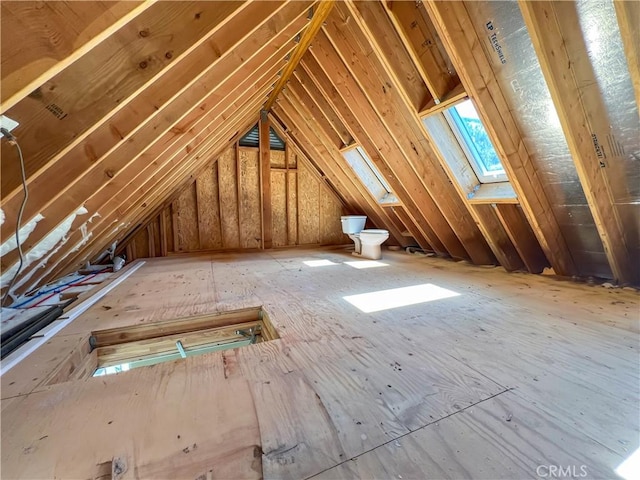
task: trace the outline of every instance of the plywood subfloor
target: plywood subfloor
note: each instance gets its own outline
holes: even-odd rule
[[[345,249],[299,250],[263,253],[180,256],[148,260],[145,265],[33,355],[34,363],[24,362],[2,378],[2,478],[96,478],[108,463],[126,462],[125,478],[260,478],[260,465],[265,478],[534,478],[549,465],[571,467],[590,478],[615,478],[614,470],[639,447],[638,295],[634,292],[565,282],[547,278],[386,251],[380,265],[369,268]],[[39,384],[92,329],[114,327],[262,305],[281,335],[280,340],[131,371],[107,378],[93,378],[47,386]],[[447,297],[366,314],[343,297],[419,285],[428,292],[449,292]],[[398,291],[391,298],[398,303],[403,291]]]

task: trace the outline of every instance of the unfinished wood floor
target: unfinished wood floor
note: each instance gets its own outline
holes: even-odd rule
[[[638,295],[634,292],[577,284],[541,277],[386,251],[381,266],[369,268],[345,249],[272,251],[267,253],[179,256],[151,260],[27,360],[2,377],[2,478],[260,478],[260,459],[265,478],[455,478],[505,479],[546,477],[552,465],[571,469],[575,477],[616,478],[614,470],[639,447]],[[92,330],[263,305],[282,338],[252,346],[139,369],[112,376],[45,385],[45,380]],[[344,298],[348,296],[427,284],[422,293],[458,294],[366,314]],[[381,292],[365,302],[365,310],[386,299]],[[397,291],[390,297],[398,303],[406,296]]]

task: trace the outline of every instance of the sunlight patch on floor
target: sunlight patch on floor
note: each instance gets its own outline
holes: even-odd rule
[[[640,448],[638,448],[621,464],[616,468],[615,473],[624,479],[627,480],[637,479],[640,478]]]
[[[315,260],[303,261],[304,264],[310,267],[317,267],[335,265],[341,265],[338,263],[336,263],[329,260],[323,259],[325,260]]]
[[[459,296],[459,293],[431,284],[423,284],[413,286],[384,290],[342,297],[347,301],[365,313],[369,313],[438,300]]]
[[[343,263],[354,268],[361,269],[374,268],[376,267],[389,266],[389,264],[378,261],[372,260],[363,260],[359,261],[348,261]]]

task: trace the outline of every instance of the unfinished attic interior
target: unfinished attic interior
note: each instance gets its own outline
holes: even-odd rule
[[[640,118],[640,2],[611,0],[529,1],[1,1],[1,227],[2,359],[1,477],[8,479],[389,479],[640,478]]]

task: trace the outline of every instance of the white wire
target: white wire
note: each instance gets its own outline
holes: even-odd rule
[[[25,169],[23,155],[20,147],[14,136],[7,136],[8,140],[15,145],[19,155],[21,171],[21,176],[24,195],[18,214],[16,225],[15,237],[19,256],[19,266],[6,291],[0,304],[0,305],[4,306],[14,284],[23,267],[24,262],[24,258],[20,241],[19,232],[23,214],[28,198],[28,186],[27,188]]]

